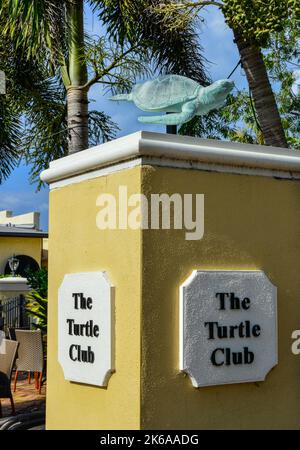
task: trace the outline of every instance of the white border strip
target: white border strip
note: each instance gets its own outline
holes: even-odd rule
[[[109,166],[94,170],[90,172],[84,173],[80,175],[71,176],[70,178],[63,179],[58,181],[54,181],[54,182],[50,184],[50,190],[63,187],[72,184],[81,183],[79,182],[90,180],[111,174],[122,170],[129,169],[133,168],[137,166],[141,166],[142,162],[142,158],[139,158]]]
[[[115,168],[110,171],[120,170],[119,164],[125,161],[131,161],[142,157],[155,159],[147,162],[173,167],[184,167],[202,170],[220,170],[224,172],[244,173],[245,169],[249,170],[248,174],[258,174],[264,176],[277,176],[290,179],[300,178],[300,152],[295,150],[222,141],[201,139],[182,136],[144,132],[139,132],[130,135],[55,161],[50,164],[50,168],[42,172],[41,180],[50,184],[60,181],[70,179],[74,182],[79,175],[84,175],[84,179],[94,178],[94,173],[99,169],[110,166]]]
[[[300,179],[300,172],[291,173],[293,172],[276,171],[268,169],[259,169],[243,167],[224,166],[213,164],[205,164],[201,163],[175,160],[165,159],[160,159],[148,157],[140,157],[132,160],[123,162],[91,171],[86,173],[57,181],[50,184],[50,190],[64,187],[72,184],[76,184],[85,181],[94,179],[127,169],[131,169],[135,167],[148,165],[172,168],[177,168],[193,170],[198,170],[210,172],[228,173],[255,176],[262,176],[290,180],[296,180]]]

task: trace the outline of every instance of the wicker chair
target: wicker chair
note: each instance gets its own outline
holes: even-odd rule
[[[13,398],[11,390],[11,377],[14,364],[18,347],[18,342],[5,339],[3,339],[1,345],[4,349],[5,353],[0,353],[0,398],[9,398],[11,403],[12,413],[15,414],[15,410]],[[0,401],[0,417],[2,417],[1,400]]]
[[[16,369],[14,383],[14,393],[16,390],[17,380],[19,372],[34,372],[35,374],[35,379],[36,387],[41,394],[41,390],[43,367],[44,362],[43,353],[43,349],[41,331],[39,330],[32,331],[28,330],[21,330],[15,329],[16,338],[19,343],[18,353],[18,357],[16,361]]]

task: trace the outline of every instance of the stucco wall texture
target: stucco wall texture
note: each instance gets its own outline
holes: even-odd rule
[[[298,299],[300,288],[300,183],[266,177],[152,166],[144,166],[127,169],[91,180],[53,190],[50,195],[50,218],[49,267],[50,273],[47,394],[47,429],[229,429],[300,428],[300,358],[291,353],[291,332],[300,327],[300,303]],[[278,326],[279,362],[263,382],[219,386],[195,389],[189,378],[178,370],[179,312],[179,287],[194,269],[232,269],[263,270],[278,289]],[[115,303],[116,371],[111,378],[106,389],[72,383],[65,380],[57,359],[57,291],[65,273],[105,270],[116,289]],[[205,194],[205,228],[203,240],[185,241],[185,230],[98,230],[95,221],[97,212],[96,197],[102,193],[117,194],[119,185],[127,185],[129,194],[142,192],[148,196],[152,193],[192,193]]]
[[[100,193],[111,193],[117,197],[119,184],[128,186],[129,195],[140,191],[141,179],[140,169],[133,169],[58,189],[50,192],[49,251],[49,294],[47,382],[46,429],[138,429],[140,425],[140,309],[141,287],[141,232],[137,230],[99,230],[96,226],[96,215],[100,208],[96,206],[96,200]],[[57,297],[58,289],[66,273],[71,273],[102,270],[107,272],[110,281],[115,287],[115,362],[116,372],[111,376],[107,389],[65,381],[61,367],[58,362],[57,344]]]
[[[257,429],[300,428],[300,356],[293,355],[290,348],[292,331],[300,327],[300,304],[298,300],[300,288],[298,270],[300,262],[300,183],[296,181],[285,181],[265,177],[176,169],[144,167],[141,187],[145,193],[156,192],[203,193],[205,197],[205,228],[203,240],[187,242],[184,238],[184,230],[151,230],[143,232],[142,326],[141,427],[145,429],[165,428],[178,429]],[[278,289],[278,364],[267,376],[265,382],[228,385],[195,389],[188,376],[178,372],[179,298],[178,289],[194,269],[229,270],[263,270]]]

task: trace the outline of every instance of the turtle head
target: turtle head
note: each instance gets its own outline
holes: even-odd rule
[[[221,100],[221,96],[224,100],[228,94],[233,90],[234,86],[234,82],[228,79],[223,79],[225,80],[219,80],[213,83],[211,86],[213,89],[215,93],[216,97],[220,97],[220,101]]]
[[[222,106],[227,96],[232,90],[234,87],[234,82],[230,80],[226,79],[224,80],[219,80],[215,82],[209,86],[204,88],[199,92],[200,108],[202,114],[207,112],[213,109],[216,109]]]

